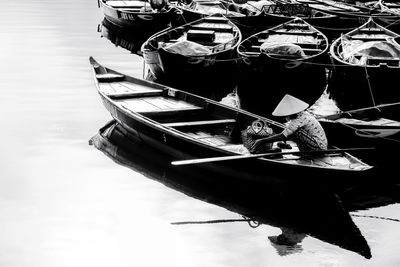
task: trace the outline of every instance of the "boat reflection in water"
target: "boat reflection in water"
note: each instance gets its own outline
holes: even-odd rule
[[[110,41],[114,44],[131,52],[132,53],[142,56],[141,50],[141,46],[147,39],[150,35],[154,33],[152,29],[143,27],[144,28],[138,28],[134,31],[125,29],[118,26],[110,22],[106,19],[102,19],[104,20],[98,26],[98,31],[101,35],[101,37],[104,37]]]
[[[120,165],[127,167],[186,195],[224,208],[241,215],[253,226],[255,222],[281,228],[282,235],[268,237],[272,246],[276,248],[278,254],[282,256],[303,251],[301,243],[308,235],[325,242],[359,254],[366,258],[371,258],[371,252],[367,242],[336,194],[287,184],[276,184],[272,181],[263,187],[251,183],[245,184],[222,177],[213,175],[205,170],[192,167],[183,169],[171,165],[171,158],[148,146],[141,142],[137,136],[131,134],[115,121],[111,121],[101,129],[90,141],[94,146]],[[204,222],[183,222],[175,224],[198,223],[206,223]]]

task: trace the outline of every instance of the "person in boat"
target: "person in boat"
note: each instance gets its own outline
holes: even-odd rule
[[[306,111],[309,105],[301,100],[288,94],[286,94],[282,99],[273,112],[272,115],[280,117],[285,116],[287,123],[284,130],[277,134],[257,140],[254,145],[256,148],[267,143],[271,143],[277,141],[285,141],[289,139],[293,140],[297,144],[300,151],[305,151],[326,150],[328,144],[325,132],[321,125],[313,115]]]

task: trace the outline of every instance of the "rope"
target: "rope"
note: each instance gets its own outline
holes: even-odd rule
[[[351,214],[351,216],[356,217],[372,218],[385,220],[390,221],[400,222],[400,220],[399,219],[384,217],[377,216],[367,215],[363,215]]]
[[[365,72],[366,78],[368,85],[369,90],[373,104],[374,108],[376,105],[374,97],[372,90],[371,84],[370,83],[369,76],[366,65],[364,68]]]
[[[250,227],[255,228],[261,225],[261,223],[253,219],[243,216],[242,215],[243,219],[223,219],[217,220],[197,221],[189,221],[173,222],[170,224],[175,225],[181,225],[200,224],[213,224],[218,223],[237,222],[248,222],[248,223]]]
[[[400,140],[395,139],[381,136],[377,136],[373,134],[370,133],[370,132],[360,129],[357,128],[350,125],[346,124],[342,122],[338,122],[341,124],[344,126],[345,126],[355,131],[361,132],[365,134],[365,135],[369,135],[375,137],[375,138],[379,138],[385,140],[387,140],[393,142],[400,143]]]

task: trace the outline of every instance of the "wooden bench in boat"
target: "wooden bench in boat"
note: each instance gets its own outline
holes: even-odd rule
[[[286,29],[300,29],[304,30],[309,29],[309,26],[307,24],[297,23],[287,23],[289,24],[285,24],[284,27]]]
[[[146,116],[152,117],[163,116],[175,115],[179,115],[197,114],[202,113],[206,110],[201,107],[179,100],[172,98],[168,98],[160,96],[158,97],[153,97],[133,98],[121,99],[119,104],[126,109],[135,112],[139,113]]]
[[[162,90],[148,90],[144,91],[140,91],[122,92],[105,94],[112,99],[116,100],[121,99],[133,98],[146,97],[155,96],[159,96],[162,94]]]
[[[205,31],[205,30],[217,32],[227,32],[231,33],[233,32],[233,28],[231,25],[227,24],[216,24],[212,26],[204,25],[198,24],[200,25],[192,25],[190,28],[193,30],[198,30]]]
[[[215,39],[215,31],[211,30],[202,30],[192,29],[187,32],[187,40],[197,42],[213,42]]]
[[[368,37],[364,36],[350,36],[348,37],[352,40],[358,40],[367,42],[370,41],[387,41],[387,38],[389,37],[377,36],[378,37],[372,36]]]
[[[358,30],[358,32],[361,34],[383,34],[385,31],[383,29],[377,28],[363,28]]]
[[[114,82],[121,81],[125,79],[125,76],[123,75],[112,73],[98,73],[100,74],[96,74],[96,79],[100,82]],[[103,70],[104,72],[107,70]]]
[[[215,120],[199,121],[195,121],[179,122],[163,123],[164,126],[179,128],[177,127],[183,127],[202,126],[215,125],[232,124],[236,122],[236,120],[232,119],[222,119],[220,120]]]
[[[318,32],[312,31],[296,31],[278,30],[270,30],[268,31],[270,35],[272,34],[287,35],[291,35],[308,36],[317,36],[318,34]]]
[[[228,20],[224,17],[207,17],[209,18],[205,18],[204,17],[203,22],[214,23],[220,23],[227,24],[228,22]]]

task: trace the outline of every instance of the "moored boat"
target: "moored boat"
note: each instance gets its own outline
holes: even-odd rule
[[[307,5],[316,10],[319,10],[331,14],[335,15],[342,19],[342,24],[347,25],[347,27],[353,27],[353,25],[359,25],[366,22],[370,18],[391,29],[397,29],[400,24],[399,19],[397,14],[382,11],[381,9],[373,8],[367,5],[361,4],[352,4],[344,2],[339,1],[327,0],[295,0],[303,3],[307,3]],[[337,24],[338,28],[341,26]]]
[[[338,16],[324,12],[325,11],[316,10],[312,8],[305,3],[296,2],[294,1],[288,2],[276,0],[272,0],[263,6],[264,18],[262,25],[265,27],[259,30],[264,30],[267,26],[270,27],[283,23],[296,18],[300,18],[306,21],[318,29],[320,28],[323,33],[329,38],[337,34],[338,29],[336,21],[338,20]]]
[[[254,28],[264,25],[263,12],[263,8],[252,4],[238,4],[233,1],[225,0],[194,0],[190,1],[174,1],[170,3],[181,10],[183,19],[188,22],[194,21],[204,17],[207,17],[211,15],[219,14],[223,15],[237,25],[241,29],[242,34],[246,36],[254,31]]]
[[[241,65],[243,76],[239,92],[244,104],[250,102],[248,109],[254,108],[256,106],[262,106],[264,110],[258,110],[254,113],[265,114],[269,114],[273,111],[267,108],[271,108],[286,94],[293,95],[309,103],[313,103],[320,97],[326,86],[326,69],[325,65],[328,61],[327,51],[328,49],[328,41],[326,36],[310,24],[299,18],[297,18],[280,25],[268,29],[255,34],[243,40],[238,47],[238,54],[241,59]],[[262,101],[255,105],[253,104],[255,99]]]
[[[148,0],[129,0],[125,1],[111,0],[98,0],[98,5],[107,20],[121,27],[128,28],[141,28],[145,27],[149,28],[162,29],[167,27],[171,22],[175,22],[181,18],[181,13],[174,7],[166,3],[161,7],[153,8]]]
[[[146,63],[155,78],[160,79],[164,77],[173,83],[209,84],[211,80],[214,83],[224,83],[235,82],[227,78],[232,76],[237,66],[236,62],[234,58],[236,54],[236,48],[242,39],[241,33],[238,27],[225,17],[221,15],[212,15],[184,25],[170,29],[164,30],[153,35],[143,44],[142,49]]]
[[[335,40],[330,47],[330,53],[333,64],[333,70],[329,82],[328,89],[332,98],[337,102],[340,110],[350,110],[360,108],[376,106],[400,101],[400,92],[397,85],[398,76],[400,73],[400,45],[397,41],[400,35],[385,28],[377,23],[371,18],[369,21],[358,28],[343,35]],[[399,115],[386,113],[382,116],[394,119],[399,119]]]
[[[144,142],[169,154],[179,160],[209,157],[237,156],[236,160],[226,160],[202,164],[208,168],[240,180],[252,182],[263,182],[268,172],[268,179],[296,182],[303,184],[314,184],[324,187],[328,185],[334,187],[346,185],[365,179],[373,168],[359,159],[342,150],[325,151],[321,154],[308,157],[301,156],[306,152],[299,152],[295,142],[290,149],[280,149],[274,144],[275,151],[261,158],[260,155],[249,155],[243,145],[241,138],[241,131],[245,129],[256,120],[263,120],[277,133],[285,126],[272,120],[264,118],[243,110],[227,106],[215,101],[162,85],[121,74],[97,63],[94,59],[90,58],[97,88],[105,107],[118,122],[125,128]],[[246,162],[238,163],[238,159]]]

